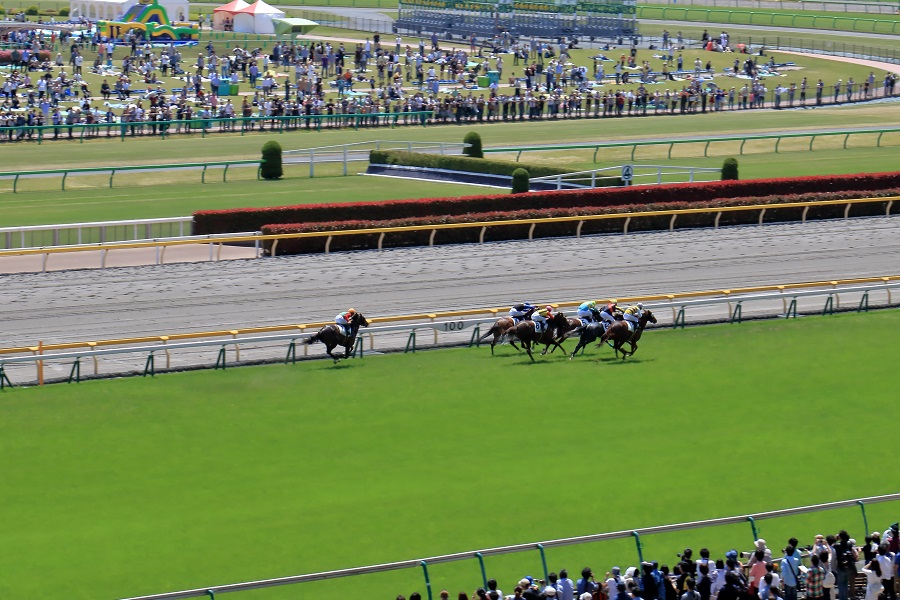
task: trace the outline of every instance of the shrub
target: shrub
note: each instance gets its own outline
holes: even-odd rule
[[[452,223],[467,223],[539,218],[615,214],[622,218],[585,221],[581,229],[582,235],[622,231],[624,219],[634,212],[657,210],[661,211],[701,207],[710,208],[733,206],[767,205],[766,222],[800,220],[803,208],[779,208],[777,204],[842,199],[866,196],[895,196],[900,190],[892,189],[873,194],[844,192],[795,195],[782,195],[736,199],[726,198],[697,203],[683,201],[649,204],[645,206],[614,206],[602,208],[588,207],[565,209],[532,209],[461,214],[454,216],[415,217],[379,220],[353,220],[325,222],[263,225],[260,229],[264,234],[281,234],[389,227],[403,227]],[[430,244],[473,243],[479,240],[479,230],[475,228],[440,230],[432,240],[430,230],[387,233],[382,242],[382,247],[422,246]],[[333,237],[330,251],[338,251],[377,248],[379,234],[353,234]],[[323,252],[325,243],[322,238],[280,239],[276,250],[279,255]],[[574,235],[578,225],[577,221],[539,224],[532,233],[533,237],[554,237]],[[487,238],[493,241],[528,238],[530,225],[524,224],[489,228]],[[668,229],[670,216],[654,216],[631,219],[629,231],[646,231]],[[716,219],[716,212],[678,215],[676,227],[712,227]],[[755,224],[760,213],[753,211],[722,212],[719,225]],[[844,209],[841,205],[811,208],[806,219],[842,218]],[[852,210],[854,215],[860,216],[884,214],[887,201],[854,206]],[[265,250],[271,251],[272,243],[266,241]],[[898,205],[893,212],[900,211]]]
[[[721,175],[721,180],[738,180],[738,160],[732,157],[730,157],[725,159],[722,166]]]
[[[58,12],[59,16],[68,17],[70,14],[70,8],[68,7],[61,7]]]
[[[261,177],[267,180],[275,180],[279,179],[283,176],[282,155],[282,149],[279,143],[275,141],[269,141],[264,144],[262,148],[262,160],[260,171]]]
[[[25,14],[29,16],[38,16],[40,13],[38,6],[33,5],[31,6],[30,6],[25,10]]]
[[[463,149],[463,154],[473,158],[484,158],[481,136],[475,132],[469,132],[464,138],[464,143],[470,146]]]
[[[372,202],[343,203],[202,211],[194,212],[194,234],[199,234],[257,231],[265,224],[280,223],[307,223],[345,220],[349,218],[381,220],[424,216],[449,215],[530,209],[559,209],[583,207],[599,208],[628,205],[638,209],[650,204],[682,201],[689,197],[692,204],[716,199],[846,191],[858,192],[864,196],[880,190],[900,188],[900,171],[876,174],[863,174],[695,183],[541,192],[534,192],[513,198],[510,194]]]
[[[528,170],[521,168],[517,168],[512,175],[512,194],[519,194],[529,192],[530,186],[530,176]]]

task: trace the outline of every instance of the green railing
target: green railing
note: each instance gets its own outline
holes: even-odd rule
[[[18,184],[20,177],[46,177],[54,175],[62,175],[61,184],[61,190],[65,191],[66,180],[69,175],[76,174],[109,173],[109,188],[113,187],[114,177],[117,172],[127,171],[125,172],[201,168],[201,183],[206,183],[206,175],[208,167],[224,167],[222,175],[222,181],[227,183],[227,175],[229,166],[248,165],[258,165],[256,179],[260,179],[259,167],[264,160],[257,159],[253,160],[218,161],[199,163],[187,163],[119,166],[107,167],[79,168],[23,171],[0,172],[0,178],[13,178],[13,193],[17,193]]]
[[[842,146],[845,150],[851,135],[877,135],[875,146],[880,148],[884,134],[900,133],[900,127],[893,128],[798,132],[775,134],[763,134],[686,138],[663,140],[640,140],[578,144],[553,145],[526,147],[496,147],[484,148],[484,153],[517,153],[516,162],[524,152],[569,150],[578,149],[594,149],[593,162],[597,162],[598,153],[603,149],[631,147],[631,160],[634,160],[636,150],[641,147],[668,146],[668,158],[672,159],[672,150],[676,145],[704,144],[703,156],[707,157],[710,144],[720,142],[740,142],[739,154],[743,155],[745,145],[748,141],[775,140],[774,152],[778,154],[781,141],[786,139],[809,138],[808,150],[812,151],[816,138],[839,136],[844,136]]]
[[[16,134],[14,141],[35,141],[39,144],[46,140],[65,139],[78,139],[83,143],[85,139],[118,137],[122,140],[139,135],[157,135],[164,139],[174,134],[188,134],[199,133],[203,138],[209,133],[225,132],[242,134],[259,130],[276,131],[280,133],[302,129],[319,130],[323,128],[354,128],[377,126],[393,127],[401,125],[426,125],[435,112],[430,111],[355,114],[241,117],[225,118],[196,118],[188,120],[165,120],[117,123],[85,123],[35,126],[16,126],[0,127],[0,139],[6,138],[11,132]]]
[[[639,18],[666,20],[701,21],[728,24],[758,25],[792,27],[805,27],[838,30],[859,31],[870,33],[895,33],[900,20],[894,19],[882,19],[834,15],[764,12],[688,6],[668,7],[637,6],[637,14]],[[861,29],[860,24],[864,25]]]

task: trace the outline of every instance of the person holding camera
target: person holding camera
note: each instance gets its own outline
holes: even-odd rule
[[[594,591],[597,585],[594,580],[594,576],[591,568],[586,567],[581,571],[582,578],[578,580],[576,587],[576,596],[580,598],[582,594],[587,593],[593,594]]]

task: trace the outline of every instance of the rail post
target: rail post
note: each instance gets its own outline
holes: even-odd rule
[[[432,589],[426,561],[422,560],[419,564],[422,566],[425,582],[427,592],[429,600],[433,600]]]
[[[481,552],[476,552],[475,555],[479,562],[483,583],[484,589],[488,588],[486,573],[483,556]]]
[[[285,360],[286,365],[290,360],[291,364],[296,364],[296,339],[292,338],[288,347],[288,348]]]
[[[644,562],[642,550],[643,548],[639,533],[636,531],[632,531],[632,535],[635,539],[636,547],[638,555],[639,563],[640,565]]]
[[[869,294],[868,289],[863,295],[860,301],[857,312],[868,312],[869,308],[869,304],[868,300]],[[868,529],[865,530],[868,531]]]
[[[480,347],[480,324],[476,325],[470,338],[469,347],[473,346]]]
[[[362,336],[356,337],[354,349],[350,357],[356,358],[358,352],[359,358],[363,358],[364,352],[364,348]]]
[[[412,330],[409,335],[407,343],[403,353],[407,353],[411,351],[415,354],[416,348],[416,334],[415,330]]]
[[[211,600],[215,600],[215,594],[214,590],[210,589],[208,589],[207,591],[206,589],[206,593],[210,598]]]
[[[785,313],[785,318],[797,318],[797,297],[793,297]]]
[[[681,306],[676,315],[674,320],[673,327],[675,329],[679,328],[685,329],[685,306]]]
[[[4,365],[0,362],[0,391],[6,387],[10,388],[14,387],[5,372]]]
[[[737,301],[735,308],[731,315],[730,322],[732,324],[736,322],[740,324],[742,321],[742,301]]]
[[[143,375],[145,378],[148,374],[152,377],[155,376],[155,357],[153,352],[150,352],[145,363],[145,367]]]
[[[759,539],[759,531],[756,524],[755,520],[752,516],[748,516],[747,519],[751,526],[752,533],[754,542]]]
[[[226,349],[224,343],[220,349],[218,354],[216,363],[214,369],[215,371],[221,367],[224,371],[226,368]]]
[[[539,543],[535,546],[539,551],[542,563],[542,567],[544,575],[544,581],[548,580],[548,571],[546,558],[544,546]]]
[[[80,383],[80,356],[75,361],[71,370],[68,378],[66,383],[71,383],[74,377],[76,383]]]
[[[834,311],[833,300],[833,295],[829,294],[826,300],[825,304],[822,315],[832,315]]]
[[[863,532],[869,533],[869,527],[865,507],[864,502],[860,499],[857,503],[861,510],[864,526]]]

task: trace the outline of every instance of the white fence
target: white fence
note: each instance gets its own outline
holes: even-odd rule
[[[315,165],[326,163],[342,163],[344,176],[349,175],[349,163],[369,161],[370,150],[395,150],[413,152],[441,154],[460,154],[469,144],[460,143],[397,141],[375,140],[370,141],[302,149],[287,150],[283,151],[285,164],[309,164],[309,177],[315,177]]]
[[[657,185],[665,183],[705,181],[712,181],[719,180],[721,175],[721,169],[717,168],[667,165],[623,165],[562,174],[531,178],[530,183],[550,183],[555,185],[555,190],[597,187],[597,180],[607,178],[619,178],[631,185]]]
[[[189,216],[181,217],[107,221],[27,226],[4,227],[0,228],[0,240],[3,244],[0,249],[50,247],[96,243],[135,241],[148,239],[182,237],[190,235],[193,218]]]

